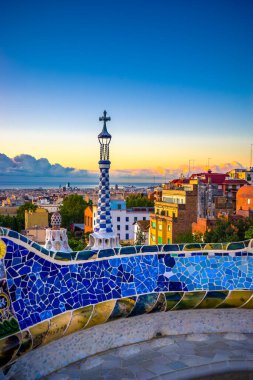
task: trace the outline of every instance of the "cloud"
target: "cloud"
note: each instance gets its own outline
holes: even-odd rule
[[[0,154],[0,175],[9,176],[40,177],[61,177],[76,178],[86,180],[98,180],[98,171],[81,170],[70,167],[64,167],[58,163],[52,164],[45,158],[36,159],[36,158],[30,155],[24,154],[19,155],[13,158],[8,157],[4,154]],[[204,166],[196,166],[190,169],[190,173],[188,165],[182,165],[177,168],[168,168],[158,167],[150,169],[141,169],[111,170],[110,174],[112,181],[117,181],[142,182],[153,182],[156,177],[156,182],[177,178],[183,174],[186,178],[189,174],[206,171],[208,168]],[[234,168],[242,168],[243,166],[239,162],[235,161],[234,162],[211,166],[212,172],[226,172]]]
[[[149,178],[153,183],[154,177],[158,180],[160,179],[164,181],[166,179],[168,180],[180,177],[182,175],[186,177],[194,173],[206,172],[209,168],[206,166],[199,166],[191,167],[189,172],[189,165],[181,165],[177,168],[164,168],[160,167],[149,169],[138,169],[120,170],[116,170],[112,171],[111,175],[112,179],[113,177],[125,179],[129,178],[130,179],[134,177],[141,179],[145,179]],[[225,173],[235,168],[243,168],[242,164],[236,161],[230,163],[225,163],[218,165],[211,165],[210,169],[214,172],[221,173]]]
[[[36,158],[30,155],[24,154],[19,155],[13,158],[10,158],[4,154],[0,154],[0,174],[3,175],[29,176],[42,177],[46,176],[51,177],[63,177],[67,176],[74,177],[88,176],[88,170],[78,170],[74,168],[70,167],[64,167],[58,163],[52,164],[45,158],[36,159]]]

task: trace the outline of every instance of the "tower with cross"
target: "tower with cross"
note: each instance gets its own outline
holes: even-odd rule
[[[110,196],[109,171],[110,167],[109,152],[109,147],[111,139],[111,134],[107,131],[107,127],[106,123],[112,119],[107,116],[107,112],[103,111],[103,116],[98,119],[103,122],[103,127],[102,132],[98,135],[98,139],[100,144],[100,154],[99,167],[100,171],[99,192],[97,219],[95,224],[94,231],[90,236],[89,245],[91,249],[98,250],[102,249],[120,247],[118,235],[113,232],[111,213]]]

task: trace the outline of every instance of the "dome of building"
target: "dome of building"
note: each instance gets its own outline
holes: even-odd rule
[[[57,228],[57,229],[61,227],[61,216],[59,212],[55,212],[55,214],[54,212],[51,218],[51,224],[52,228]]]
[[[249,217],[253,216],[253,186],[247,185],[241,187],[238,191],[236,195],[236,213],[244,217]]]
[[[252,199],[253,197],[253,186],[247,185],[242,186],[238,191],[237,194],[238,198],[239,197]]]

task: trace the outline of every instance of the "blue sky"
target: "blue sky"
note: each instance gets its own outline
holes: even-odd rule
[[[204,165],[210,156],[214,165],[238,161],[244,165],[249,165],[250,145],[253,141],[253,2],[246,0],[220,0],[204,1],[200,0],[126,1],[24,1],[1,2],[0,12],[0,128],[3,142],[1,152],[11,157],[24,153],[40,158],[45,156],[50,162],[87,170],[95,170],[97,166],[98,148],[96,137],[101,127],[97,119],[106,107],[112,118],[109,128],[113,136],[111,150],[114,170],[160,170],[187,165],[189,159],[194,159],[197,165]]]

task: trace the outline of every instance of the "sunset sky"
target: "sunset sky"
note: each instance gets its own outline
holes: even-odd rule
[[[105,108],[113,120],[107,126],[112,135],[111,150],[112,169],[133,171],[144,169],[163,173],[166,168],[177,168],[183,165],[187,166],[190,158],[196,167],[206,165],[209,157],[212,165],[221,165],[236,161],[247,167],[250,161],[250,146],[253,142],[253,4],[250,0],[176,0],[132,0],[54,1],[14,0],[0,3],[0,152],[11,158],[21,154],[31,155],[38,159],[45,156],[50,162],[85,170],[96,170],[99,152],[97,136],[102,127],[98,120]]]

